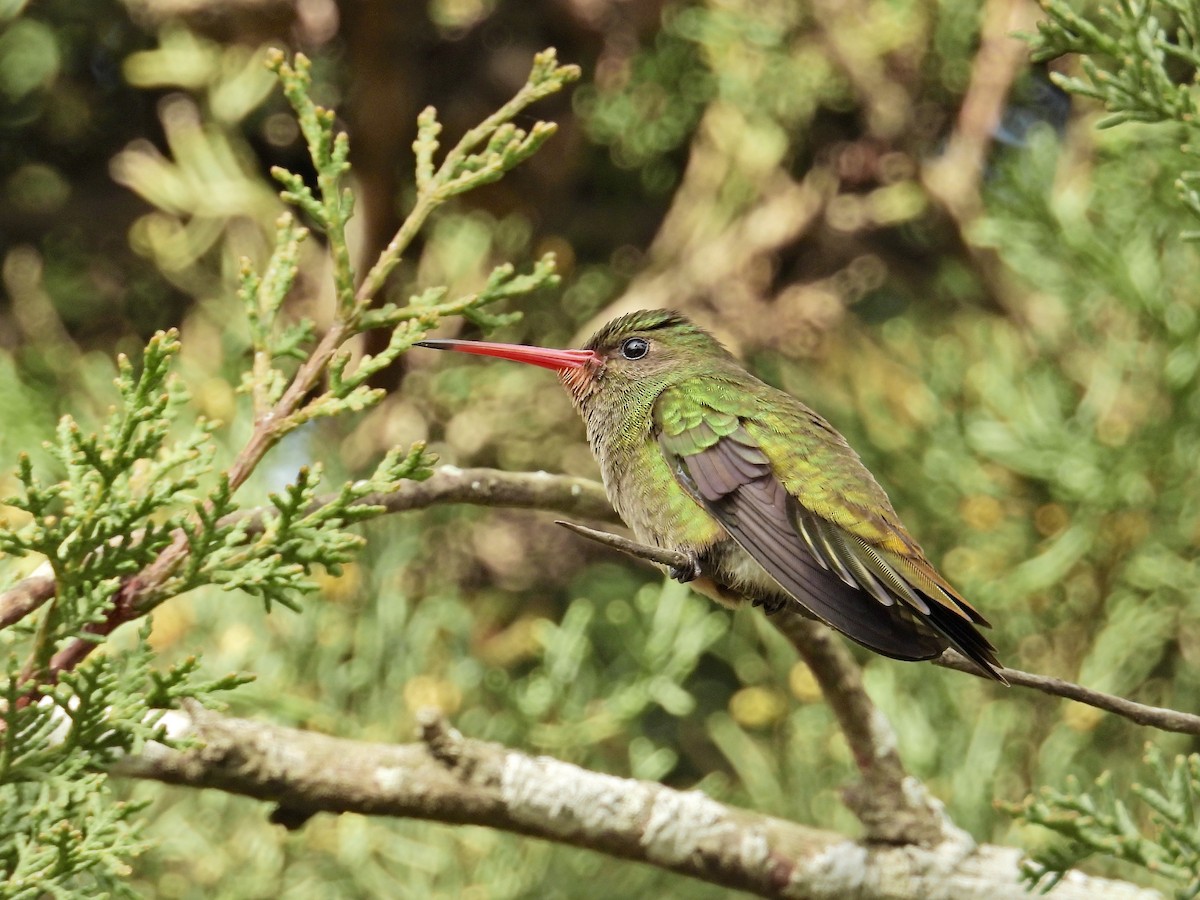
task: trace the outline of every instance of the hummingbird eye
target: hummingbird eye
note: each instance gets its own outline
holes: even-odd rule
[[[620,348],[621,355],[628,360],[637,360],[642,358],[649,352],[649,343],[644,339],[636,337],[632,337],[627,339],[621,343]]]

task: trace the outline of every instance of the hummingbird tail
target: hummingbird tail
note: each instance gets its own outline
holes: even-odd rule
[[[1010,684],[1000,671],[1003,667],[997,658],[995,649],[983,634],[971,623],[939,603],[929,603],[931,613],[926,617],[922,617],[932,629],[945,638],[953,648],[978,665],[988,676],[1005,685]]]

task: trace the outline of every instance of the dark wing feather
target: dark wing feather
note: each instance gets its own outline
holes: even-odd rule
[[[860,643],[884,655],[905,660],[928,659],[939,655],[945,645],[935,635],[916,627],[912,613],[901,605],[884,606],[860,587],[844,580],[816,559],[797,529],[793,509],[796,505],[773,474],[767,457],[736,433],[684,458],[669,453],[682,484],[719,520],[733,538],[792,597],[814,615]]]

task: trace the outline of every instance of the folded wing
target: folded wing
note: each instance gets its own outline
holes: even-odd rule
[[[860,535],[807,508],[788,493],[762,449],[737,417],[714,409],[711,415],[685,422],[673,417],[659,435],[660,443],[680,484],[718,519],[736,543],[764,568],[783,590],[813,614],[856,641],[884,655],[907,660],[929,659],[951,644],[1001,681],[994,649],[975,626],[986,622],[958,597],[924,559],[914,543],[904,556],[884,546],[875,547]]]

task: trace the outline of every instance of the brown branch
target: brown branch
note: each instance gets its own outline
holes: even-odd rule
[[[1115,714],[1138,724],[1152,727],[1162,730],[1200,736],[1200,716],[1175,710],[1147,705],[1085,687],[1066,680],[1005,667],[1000,670],[1011,685],[1030,688],[1050,695],[1072,700]],[[650,547],[605,533],[576,527],[576,532],[616,548],[633,556],[661,564],[665,558],[668,565],[683,564],[687,557],[683,554],[668,555],[668,551]],[[983,677],[981,670],[974,664],[952,650],[947,650],[933,664]],[[786,635],[793,625],[781,619],[778,625]],[[617,537],[620,543],[609,541],[613,537]]]
[[[886,66],[888,55],[862,37],[863,26],[871,26],[871,4],[844,0],[813,0],[813,21],[821,36],[820,45],[830,63],[846,78],[863,109],[867,134],[873,138],[890,143],[910,127],[913,111],[913,86],[907,84]]]
[[[927,188],[961,225],[968,223],[978,215],[982,207],[979,191],[988,151],[992,143],[992,135],[1002,116],[1005,102],[1014,80],[1027,60],[1029,48],[1014,32],[1031,26],[1037,7],[1028,0],[988,0],[984,8],[979,50],[975,54],[970,79],[960,107],[958,119],[941,156],[926,167],[924,178]]]
[[[1011,685],[1031,688],[1050,695],[1072,700],[1118,715],[1135,723],[1167,731],[1200,736],[1200,716],[1172,709],[1147,705],[1091,689],[1066,680],[1004,667],[1000,671]],[[971,674],[983,678],[989,678],[974,663],[952,650],[946,650],[941,657],[933,661],[935,665]]]
[[[1038,7],[1028,0],[988,0],[984,8],[979,47],[974,59],[969,83],[960,108],[958,119],[942,154],[922,167],[921,180],[929,196],[945,210],[957,228],[970,258],[997,301],[1008,315],[1019,320],[1024,318],[1020,311],[1023,293],[993,248],[980,246],[972,240],[971,229],[983,210],[980,189],[994,130],[1001,120],[1005,102],[1014,81],[1028,58],[1028,45],[1016,36],[1014,32],[1032,28]]]
[[[351,812],[491,827],[639,861],[707,882],[768,897],[853,897],[864,900],[950,896],[967,900],[1016,900],[1027,896],[1020,874],[1020,850],[974,844],[960,832],[934,848],[857,843],[843,836],[718,803],[698,791],[679,791],[654,783],[592,772],[545,756],[534,757],[498,744],[463,737],[432,710],[419,714],[421,742],[404,745],[373,744],[229,717],[192,706],[169,713],[172,736],[195,738],[201,746],[183,752],[150,743],[141,755],[123,759],[113,767],[116,774],[199,788],[212,788],[279,804],[271,820],[297,828],[313,814]],[[1054,891],[1059,900],[1150,900],[1160,895],[1129,884],[1071,872]]]
[[[19,621],[37,609],[55,595],[56,585],[52,567],[45,561],[29,575],[12,588],[0,595],[0,630]]]
[[[862,684],[860,667],[840,640],[828,628],[800,614],[798,610],[784,609],[772,615],[771,620],[810,667],[848,742],[863,781],[845,792],[846,803],[862,822],[871,841],[932,846],[948,839],[951,826],[942,813],[940,804],[933,800],[920,783],[908,775],[898,754],[896,737],[884,715],[878,710]],[[559,522],[582,536],[640,558],[679,569],[688,569],[692,560],[685,554],[641,544],[620,536]]]
[[[630,555],[670,568],[685,569],[691,565],[691,559],[686,554],[666,549],[644,545],[625,537],[557,519],[555,523],[580,536]]]
[[[545,473],[513,473],[490,469],[462,469],[443,465],[425,482],[407,481],[395,492],[363,498],[362,504],[383,506],[387,512],[409,511],[443,503],[464,502],[476,505],[521,508],[551,508],[565,513],[612,522],[619,522],[601,485],[592,480]],[[114,608],[103,621],[88,628],[91,633],[102,636],[147,612],[141,601],[156,590],[186,557],[188,550],[186,536],[180,531],[178,537],[152,564],[125,584],[118,594]],[[49,677],[52,681],[61,672],[75,668],[97,645],[95,641],[78,638],[66,644],[51,660]],[[21,584],[0,597],[0,603],[13,594],[10,609],[19,618],[31,612],[46,599],[22,601]],[[37,582],[39,589],[53,591],[53,578],[46,583]],[[239,514],[249,517],[262,516],[261,510]]]
[[[783,248],[793,244],[817,225],[837,184],[823,168],[816,168],[798,182],[777,161],[765,156],[752,128],[740,119],[738,112],[722,104],[710,104],[699,123],[682,181],[647,253],[645,266],[616,301],[594,316],[580,331],[582,337],[620,313],[646,308],[683,308],[703,319],[697,298],[721,296],[724,303],[736,302],[754,312],[766,301],[765,286],[755,274]],[[715,202],[713,197],[728,197],[730,184],[745,185],[746,199],[736,202]]]
[[[467,503],[481,506],[552,510],[556,512],[619,524],[620,520],[612,508],[602,485],[595,480],[543,472],[509,472],[486,468],[461,469],[449,465],[439,467],[430,478],[422,482],[406,482],[395,492],[364,497],[363,504],[382,505],[389,513],[408,511],[446,503]]]
[[[395,492],[365,496],[361,504],[382,506],[389,513],[417,510],[444,503],[468,503],[479,506],[553,510],[599,521],[619,523],[602,486],[594,480],[546,473],[509,472],[485,468],[462,469],[452,466],[440,466],[428,480],[404,482]],[[30,575],[0,596],[0,630],[13,624],[38,608],[55,594],[55,581],[49,565],[43,564]],[[237,514],[237,518],[262,518],[263,510],[250,510]],[[330,495],[314,504],[319,507],[335,499]]]
[[[931,796],[923,784],[908,774],[899,755],[897,738],[889,721],[873,702],[862,683],[861,669],[845,644],[830,628],[788,607],[771,616],[771,622],[790,641],[812,671],[852,751],[862,782],[843,790],[844,801],[864,825],[868,839],[881,842],[933,846],[948,838],[954,828],[943,812],[942,804]]]

